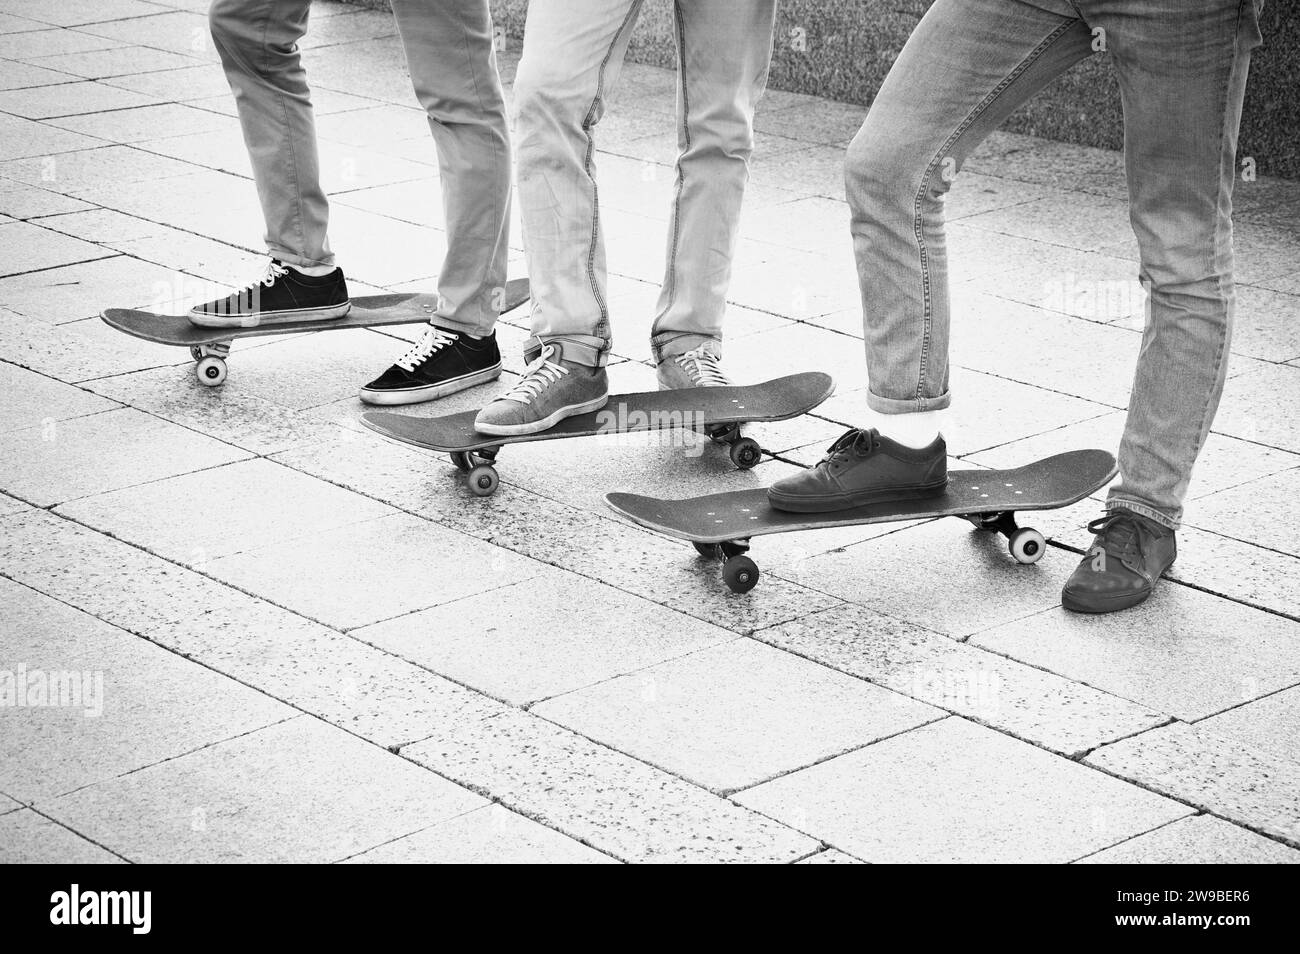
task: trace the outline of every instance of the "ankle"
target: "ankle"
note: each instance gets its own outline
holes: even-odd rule
[[[899,414],[879,415],[875,427],[880,434],[895,442],[914,449],[923,449],[929,447],[940,437],[944,414],[942,410],[900,413]]]

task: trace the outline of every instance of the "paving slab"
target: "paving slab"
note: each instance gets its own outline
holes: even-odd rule
[[[789,862],[814,852],[817,843],[786,827],[652,767],[529,714],[512,710],[441,739],[404,747],[400,754],[449,778],[490,792],[506,806],[624,861],[671,862]]]
[[[385,747],[425,738],[500,711],[503,706],[419,667],[140,550],[42,511],[5,518],[5,534],[0,540],[0,568],[7,575],[221,673]]]
[[[28,317],[57,324],[94,317],[105,307],[146,307],[173,298],[178,290],[201,283],[198,279],[101,248],[97,260],[0,279],[0,300],[5,301],[7,308]]]
[[[1056,675],[862,607],[845,607],[825,611],[755,633],[754,638],[779,648],[998,729],[1073,758],[1100,745],[1167,722],[1168,718],[1153,710]]]
[[[142,485],[192,471],[215,467],[246,457],[246,452],[127,407],[8,432],[0,437],[0,486],[11,494],[41,507]],[[139,493],[147,498],[153,490],[140,488]],[[158,447],[167,447],[167,454],[158,454]]]
[[[19,584],[0,579],[0,627],[7,633],[5,662],[10,692],[22,693],[23,705],[6,708],[0,744],[0,788],[27,802],[42,801],[137,770],[296,715],[295,711],[268,697]]]
[[[36,187],[70,196],[118,191],[132,183],[149,183],[155,185],[162,179],[195,173],[192,165],[127,146],[108,144],[102,141],[88,139],[77,150],[56,155],[17,158],[0,164],[0,175]],[[34,212],[39,215],[87,208],[84,203],[78,207]]]
[[[377,847],[348,859],[348,863],[420,864],[606,864],[617,863],[615,859],[499,805],[491,805],[456,817],[435,826]]]
[[[233,106],[233,98],[228,82],[222,69],[206,63],[182,66],[175,69],[106,78],[102,83],[129,90],[161,100],[183,102],[196,106],[203,100],[210,97],[219,97]],[[312,94],[314,108],[316,95],[314,76]],[[232,108],[226,115],[237,116]]]
[[[48,269],[111,256],[111,251],[26,222],[0,223],[0,244],[7,250],[4,260],[0,267],[0,278]]]
[[[70,198],[55,192],[7,179],[0,179],[0,209],[7,215],[15,219],[28,219],[33,217],[75,212],[90,209],[90,205],[80,200]]]
[[[1086,251],[1096,251],[1126,240],[1132,233],[1127,201],[1109,199],[1077,192],[1058,191],[1052,195],[965,218],[963,224],[974,227]]]
[[[106,20],[142,17],[160,12],[157,5],[139,0],[61,0],[56,4],[42,4],[37,10],[26,0],[6,0],[4,8],[7,12],[27,11],[26,15],[50,24],[67,27],[100,22]]]
[[[707,649],[543,702],[529,711],[712,790],[726,792],[746,788],[944,716],[940,710],[753,641],[742,639]]]
[[[54,126],[119,144],[143,143],[147,140],[157,140],[161,137],[179,137],[218,129],[228,136],[233,132],[234,121],[226,117],[178,103],[164,103],[102,111],[82,116],[69,116],[48,121]]]
[[[186,361],[185,365],[164,367],[92,381],[87,385],[91,390],[230,444],[258,454],[269,454],[303,444],[322,441],[338,436],[340,428],[298,410],[287,408],[252,393],[245,387],[242,376],[234,376],[220,388],[208,388],[199,383],[192,372],[188,354],[182,349],[158,347],[166,353],[159,356],[170,362]],[[130,351],[135,341],[119,335],[123,342],[122,351]],[[232,365],[237,367],[245,352],[238,351]],[[152,353],[147,345],[140,350]]]
[[[796,864],[865,864],[860,860],[834,848],[823,851],[801,860]]]
[[[1231,599],[1293,618],[1300,615],[1295,609],[1300,606],[1300,558],[1287,554],[1185,525],[1178,533],[1179,559],[1166,573],[1166,577]],[[1089,541],[1081,541],[1081,550],[1090,545]]]
[[[69,383],[79,383],[106,376],[125,373],[187,359],[188,355],[171,348],[128,339],[96,318],[56,325],[37,321],[0,309],[0,350],[8,362]]]
[[[6,814],[24,808],[24,804],[4,795],[0,795],[0,815]]]
[[[36,20],[6,12],[0,14],[0,34],[9,34],[35,31],[45,29],[48,25]]]
[[[287,465],[357,491],[462,532],[611,585],[728,629],[742,632],[794,618],[837,603],[833,597],[773,577],[743,598],[728,594],[718,578],[717,564],[704,564],[690,548],[607,517],[573,508],[510,485],[508,474],[493,498],[472,498],[459,476],[442,467],[438,457],[411,448],[399,447],[375,436],[291,450],[275,457]]]
[[[1300,852],[1210,815],[1199,815],[1183,819],[1081,859],[1079,864],[1300,864]]]
[[[97,413],[119,407],[117,403],[46,376],[6,363],[0,363],[0,389],[9,397],[0,408],[0,431],[6,432],[39,425],[49,424]]]
[[[1199,499],[1188,520],[1195,525],[1221,535],[1249,541],[1294,556],[1300,556],[1300,501],[1296,498],[1300,490],[1300,468],[1293,468],[1248,482]]]
[[[1052,548],[1039,563],[1025,567],[1012,560],[1001,537],[976,531],[964,521],[945,518],[876,537],[838,551],[821,554],[780,570],[781,575],[795,582],[959,639],[995,625],[1026,617],[1058,604],[1061,585],[1077,560]],[[763,567],[763,540],[757,541],[750,555]]]
[[[122,864],[124,860],[65,827],[30,809],[7,813],[0,818],[0,864]]]
[[[182,68],[195,62],[194,58],[142,46],[117,43],[111,48],[59,54],[40,58],[30,57],[24,58],[35,65],[61,70],[74,76],[90,79],[102,79],[127,75]]]
[[[0,94],[0,111],[32,119],[48,119],[149,105],[155,102],[151,97],[96,82],[74,82],[68,84],[7,91]]]
[[[1244,744],[1255,750],[1288,760],[1300,762],[1300,687],[1293,687],[1210,717],[1197,723],[1197,728]]]
[[[120,41],[99,37],[73,30],[48,28],[38,31],[29,31],[18,34],[0,36],[0,58],[31,62],[43,58],[77,54],[87,51],[111,49],[125,46]],[[68,70],[60,70],[55,62],[46,65],[66,75],[70,75]]]
[[[181,563],[201,566],[211,559],[297,538],[306,546],[321,532],[391,514],[390,508],[261,458],[223,467],[219,459],[205,462],[206,469],[176,468],[182,475],[69,503],[59,512]],[[158,421],[161,426],[153,439],[166,441],[171,432],[192,433]],[[194,435],[206,448],[216,442]],[[225,457],[227,461],[243,455],[237,451]],[[191,515],[189,520],[177,519],[180,514]]]
[[[1294,651],[1300,632],[1299,623],[1187,588],[1164,583],[1144,604],[1119,614],[1098,617],[1055,610],[984,630],[971,638],[971,642],[1183,719],[1197,719],[1300,682],[1300,662]]]
[[[337,861],[485,805],[485,800],[389,753],[309,717],[299,717],[50,802],[42,808],[53,817],[135,861],[161,863],[227,862],[314,863]]]
[[[496,588],[487,597],[491,607],[490,619],[479,612],[485,601],[472,596],[356,630],[354,637],[513,705],[525,705],[622,675],[735,638],[734,634],[593,580],[536,563],[533,579]]]
[[[99,22],[81,27],[79,32],[114,39],[127,44],[169,51],[195,57],[209,54],[215,59],[208,17],[185,10],[161,11],[155,8],[150,15]]]
[[[0,60],[0,90],[26,89],[40,86],[55,85],[76,81],[78,78],[69,74],[12,60]]]
[[[541,567],[534,561],[406,514],[398,513],[313,534],[309,544],[297,539],[268,546],[258,546],[207,562],[204,571],[238,588],[338,629],[352,629],[471,597],[473,606],[495,606],[495,589],[532,579]]]
[[[866,861],[880,863],[1030,863],[1063,862],[1100,849],[1191,813],[1186,807],[994,731],[954,717],[900,735],[739,794],[735,800],[811,834]]]
[[[1183,723],[1175,723],[1098,749],[1086,759],[1087,763],[1235,822],[1294,847],[1300,847],[1300,806],[1294,796],[1300,781],[1300,763],[1259,752],[1242,743]]]

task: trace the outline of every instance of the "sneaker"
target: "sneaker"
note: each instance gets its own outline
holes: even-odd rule
[[[1146,600],[1153,591],[1155,584],[1176,558],[1175,531],[1127,508],[1117,507],[1087,526],[1095,534],[1094,542],[1063,588],[1061,605],[1068,610],[1081,613],[1105,613],[1132,607]]]
[[[189,311],[188,317],[193,324],[211,328],[246,327],[268,324],[337,319],[348,314],[351,305],[343,272],[339,267],[326,275],[317,277],[305,275],[273,259],[262,277],[225,297],[196,306]]]
[[[708,345],[703,345],[680,355],[666,357],[657,364],[658,385],[661,391],[697,387],[731,386],[732,382],[721,370],[718,356],[708,350]]]
[[[872,504],[930,497],[941,495],[947,484],[946,444],[941,435],[925,448],[917,449],[895,442],[874,430],[851,429],[832,444],[823,459],[813,468],[777,481],[768,490],[769,503],[776,509],[795,512],[827,512]]]
[[[608,381],[604,367],[589,367],[564,359],[562,345],[550,343],[543,346],[540,354],[528,367],[518,384],[481,410],[475,419],[475,428],[482,433],[507,436],[537,433],[553,426],[565,418],[600,409],[608,399]]]
[[[378,378],[361,388],[359,393],[361,401],[374,405],[400,405],[417,403],[443,397],[499,377],[502,365],[495,334],[476,339],[445,330],[431,324],[412,347]]]

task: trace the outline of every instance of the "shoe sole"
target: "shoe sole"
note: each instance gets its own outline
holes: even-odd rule
[[[318,309],[285,310],[245,315],[214,315],[192,311],[187,316],[190,322],[196,326],[208,328],[248,328],[269,325],[303,322],[335,320],[344,317],[351,311],[351,300],[342,304]]]
[[[359,392],[360,400],[367,404],[381,406],[394,406],[416,404],[444,397],[499,378],[503,366],[499,362],[492,367],[468,374],[433,385],[405,389],[379,390],[363,387]]]
[[[942,494],[948,484],[946,480],[941,484],[923,487],[897,488],[860,494],[844,494],[828,497],[807,498],[803,497],[788,498],[769,490],[768,501],[775,509],[798,513],[817,513],[847,510],[875,504],[895,503],[938,496]]]
[[[1098,602],[1091,604],[1071,596],[1068,591],[1062,591],[1061,604],[1064,609],[1075,613],[1096,615],[1119,611],[1141,604],[1151,595],[1153,589],[1149,588],[1138,594],[1126,594],[1109,600],[1099,597],[1092,597]]]
[[[608,400],[608,394],[598,399],[575,405],[571,405],[558,409],[546,417],[537,421],[514,425],[486,424],[475,423],[475,428],[478,432],[494,436],[515,436],[532,434],[547,430],[566,418],[594,411],[604,407]]]

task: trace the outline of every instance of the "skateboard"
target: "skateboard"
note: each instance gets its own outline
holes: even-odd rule
[[[818,371],[783,377],[755,385],[699,388],[611,395],[603,409],[567,418],[541,433],[508,436],[483,434],[474,428],[475,410],[430,419],[383,412],[369,412],[362,415],[364,424],[381,435],[430,450],[448,453],[453,464],[467,476],[469,489],[477,496],[491,496],[500,481],[494,463],[500,448],[506,444],[633,432],[681,429],[705,433],[716,443],[728,445],[732,462],[741,469],[752,468],[762,458],[759,443],[739,433],[742,423],[785,420],[803,414],[825,401],[834,392],[833,378]]]
[[[1036,529],[1017,525],[1015,512],[1055,509],[1075,503],[1109,483],[1117,471],[1115,458],[1104,450],[1084,449],[1055,455],[1014,469],[952,470],[944,494],[931,498],[870,505],[825,513],[794,513],[771,508],[765,488],[720,493],[678,500],[668,500],[628,493],[607,493],[606,502],[612,509],[637,524],[692,543],[702,556],[723,559],[722,578],[732,592],[745,593],[757,584],[760,570],[747,553],[751,537],[775,533],[946,516],[962,517],[981,530],[1002,533],[1013,558],[1023,564],[1034,564],[1045,554],[1046,540]]]
[[[131,336],[166,345],[188,347],[196,362],[195,373],[199,383],[209,387],[220,386],[228,378],[227,360],[233,341],[240,338],[427,322],[437,309],[438,295],[414,293],[394,293],[381,295],[352,297],[350,310],[344,317],[322,321],[300,321],[221,328],[206,328],[192,324],[186,315],[170,315],[140,310],[111,308],[101,312],[101,317],[108,325]],[[516,279],[506,283],[501,315],[529,300],[528,279]]]

